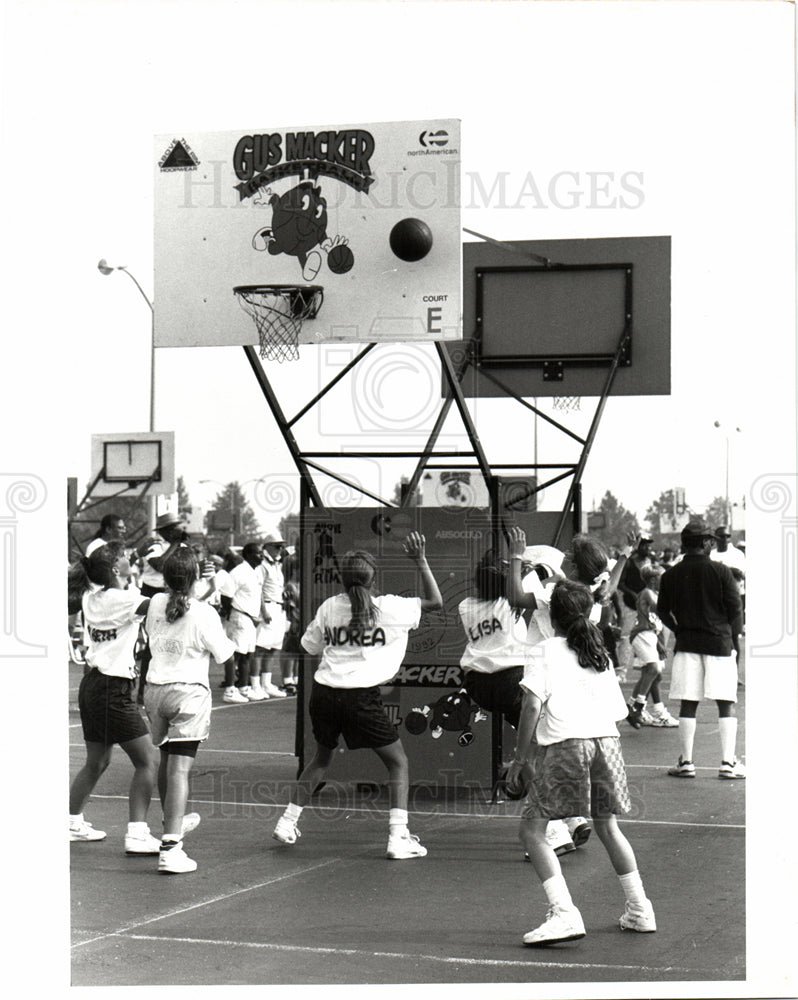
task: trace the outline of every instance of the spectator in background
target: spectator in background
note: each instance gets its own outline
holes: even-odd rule
[[[266,536],[263,543],[261,568],[262,583],[259,625],[257,629],[253,671],[253,678],[257,670],[259,685],[267,698],[285,698],[287,693],[272,682],[273,673],[280,668],[282,649],[288,622],[283,605],[284,591],[284,575],[282,565],[284,550],[284,540],[277,534],[272,533]]]
[[[723,779],[745,779],[745,769],[735,756],[737,724],[735,705],[737,698],[737,654],[742,623],[742,606],[738,589],[731,570],[723,564],[709,559],[714,537],[701,520],[688,522],[681,534],[684,555],[681,561],[666,572],[661,579],[656,611],[665,625],[674,631],[676,640],[669,697],[681,701],[679,723],[680,755],[677,765],[667,771],[670,776],[695,779],[693,752],[698,702],[705,698],[717,702],[721,760],[718,776]]]
[[[304,651],[301,645],[301,623],[299,565],[297,554],[289,550],[283,558],[284,583],[283,606],[286,614],[287,626],[283,642],[282,660],[283,688],[288,696],[295,695],[297,691],[300,658]]]
[[[620,623],[622,632],[617,648],[617,657],[621,673],[620,680],[625,679],[627,669],[631,664],[633,655],[628,637],[637,615],[637,597],[644,587],[641,572],[643,568],[653,565],[651,550],[652,538],[647,534],[641,534],[635,549],[625,564],[618,586],[624,605],[623,615]]]
[[[102,545],[112,541],[124,542],[126,534],[126,525],[124,519],[116,513],[108,513],[102,519],[98,530],[88,543],[84,554],[87,558]]]
[[[728,526],[723,525],[716,528],[714,533],[715,541],[715,547],[710,554],[710,558],[715,561],[720,562],[729,567],[737,583],[743,607],[743,620],[745,615],[745,573],[746,565],[745,554],[739,547],[735,547],[731,542],[732,534]]]
[[[259,619],[262,583],[262,574],[260,568],[262,560],[261,546],[255,542],[249,542],[243,546],[241,562],[230,570],[226,596],[230,597],[230,609],[225,631],[235,646],[235,663],[238,673],[239,688],[232,684],[226,686],[223,698],[225,702],[242,703],[249,701],[264,701],[268,696],[261,690],[259,674],[251,678],[252,659],[256,644],[256,631]]]

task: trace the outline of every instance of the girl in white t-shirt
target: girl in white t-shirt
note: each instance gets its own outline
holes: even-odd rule
[[[70,784],[69,827],[71,841],[97,841],[106,838],[106,832],[95,829],[84,819],[83,809],[99,779],[110,763],[113,745],[117,742],[132,762],[134,770],[129,792],[129,820],[125,841],[127,854],[155,854],[160,844],[150,833],[146,820],[155,781],[155,754],[149,730],[133,695],[136,675],[134,652],[140,625],[149,603],[135,587],[129,586],[130,564],[121,540],[94,547],[90,556],[71,567],[69,585],[70,599],[83,613],[87,668],[80,685],[78,701],[86,750],[86,762]]]
[[[546,894],[550,906],[544,924],[524,935],[524,944],[539,946],[584,937],[585,931],[581,915],[573,903],[556,856],[547,843],[545,833],[549,819],[584,813],[592,816],[594,827],[620,880],[627,902],[619,923],[622,929],[645,932],[657,930],[653,908],[644,892],[633,850],[618,825],[616,815],[631,810],[617,722],[626,717],[627,708],[598,627],[588,619],[594,598],[584,585],[566,580],[556,584],[551,596],[550,613],[555,635],[536,645],[521,684],[525,693],[519,729],[518,754],[509,771],[508,782],[516,782],[524,766],[528,768],[529,788],[519,833]]]
[[[211,654],[218,663],[224,664],[234,656],[235,646],[225,633],[220,618],[212,606],[192,596],[200,574],[196,555],[185,545],[167,557],[162,569],[167,591],[151,598],[146,620],[151,656],[144,701],[152,729],[153,741],[160,750],[159,787],[163,790],[164,830],[160,846],[158,870],[163,873],[183,873],[195,871],[198,864],[183,851],[182,834],[187,831],[184,819],[189,789],[189,775],[200,743],[208,737],[210,729],[211,695],[209,683],[209,663]]]
[[[412,532],[404,543],[404,551],[420,570],[423,598],[392,595],[374,596],[376,564],[371,554],[363,551],[348,552],[342,557],[340,570],[345,592],[323,602],[301,640],[304,649],[314,655],[321,654],[308,706],[317,748],[313,758],[300,775],[289,804],[275,827],[273,838],[285,844],[294,844],[300,835],[296,824],[314,789],[324,780],[341,734],[350,750],[363,747],[372,748],[388,769],[390,812],[387,857],[398,860],[425,856],[427,852],[406,826],[409,783],[407,758],[396,728],[383,706],[379,688],[395,676],[404,658],[409,631],[418,627],[422,611],[440,609],[443,600],[426,559],[424,535]]]

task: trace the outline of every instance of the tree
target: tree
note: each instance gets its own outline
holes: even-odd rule
[[[176,485],[176,489],[178,500],[178,514],[187,521],[193,511],[193,508],[182,476],[178,476]]]
[[[608,547],[620,547],[626,544],[628,535],[632,532],[636,537],[640,532],[640,526],[636,516],[624,507],[611,492],[607,491],[604,495],[595,513],[603,514],[604,518],[604,526],[594,532]]]
[[[406,494],[410,479],[407,475],[402,475],[398,483],[395,485],[394,492],[391,502],[397,505],[401,505]],[[405,506],[418,506],[420,498],[420,490],[417,488],[412,496]]]
[[[256,538],[261,533],[258,521],[237,481],[232,481],[218,494],[207,514],[207,531],[210,536],[224,536],[228,545],[240,545]]]
[[[706,509],[704,515],[704,519],[708,526],[713,529],[722,525],[729,525],[730,516],[727,506],[726,498],[718,496],[713,499]]]

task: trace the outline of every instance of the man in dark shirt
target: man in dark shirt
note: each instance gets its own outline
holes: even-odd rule
[[[695,767],[692,759],[698,702],[704,698],[715,700],[718,707],[721,754],[720,778],[729,779],[745,778],[745,770],[735,757],[737,720],[734,707],[737,699],[737,656],[742,625],[742,606],[738,588],[730,568],[709,558],[714,541],[712,533],[701,521],[691,521],[681,532],[683,559],[663,574],[660,584],[657,611],[664,624],[674,631],[676,638],[670,692],[671,699],[681,699],[679,730],[681,752],[678,764],[667,772],[670,776],[695,778]]]

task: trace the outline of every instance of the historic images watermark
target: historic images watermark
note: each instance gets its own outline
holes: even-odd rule
[[[46,657],[47,646],[30,642],[19,635],[18,614],[20,590],[20,518],[38,511],[43,505],[47,497],[46,487],[42,479],[33,474],[4,472],[0,474],[0,552],[2,556],[2,573],[0,577],[0,607],[2,615],[2,626],[0,630],[0,657]]]

